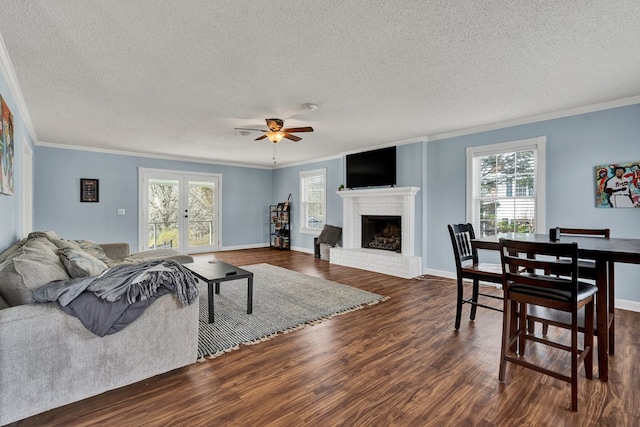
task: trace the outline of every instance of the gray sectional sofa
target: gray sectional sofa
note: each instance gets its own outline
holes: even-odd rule
[[[89,241],[71,241],[62,239],[54,232],[37,232],[15,244],[0,255],[0,425],[8,424],[33,415],[148,378],[196,362],[198,335],[198,304],[183,306],[175,295],[169,294],[160,297],[136,320],[119,332],[103,337],[94,335],[82,325],[78,319],[65,313],[54,303],[32,303],[30,299],[32,290],[51,281],[70,277],[69,272],[85,271],[123,263],[136,263],[158,259],[173,259],[182,263],[194,261],[191,257],[172,250],[152,251],[130,255],[128,243],[98,245]]]

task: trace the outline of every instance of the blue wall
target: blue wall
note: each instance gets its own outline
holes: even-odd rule
[[[13,162],[14,168],[14,195],[0,194],[0,252],[22,237],[23,221],[23,198],[24,190],[23,173],[24,169],[23,164],[23,152],[25,143],[33,150],[33,139],[26,128],[22,114],[17,105],[4,75],[0,72],[0,94],[9,108],[13,115],[14,129],[14,158]]]
[[[640,238],[640,209],[608,209],[595,207],[595,166],[603,164],[640,161],[640,104],[629,106],[480,133],[426,143],[427,155],[427,232],[428,238],[426,260],[428,269],[451,272],[455,270],[447,229],[447,223],[465,222],[466,204],[466,147],[518,140],[546,135],[546,227],[555,226],[590,228],[610,228],[612,237]],[[616,269],[616,299],[640,301],[640,266],[617,264]]]
[[[291,230],[292,248],[313,253],[313,238],[318,236],[300,232],[299,205],[300,199],[299,173],[301,172],[326,168],[327,189],[326,200],[327,204],[326,223],[335,226],[342,226],[342,200],[336,193],[339,186],[344,183],[344,161],[342,157],[303,165],[273,170],[274,201],[284,201],[290,192],[292,196],[292,219]]]
[[[128,242],[134,252],[138,247],[138,167],[148,168],[222,174],[222,215],[221,247],[254,246],[268,242],[267,221],[267,205],[272,202],[272,170],[186,162],[38,146],[35,153],[34,230],[54,230],[64,238],[73,239],[87,239],[99,242]],[[99,178],[100,203],[80,203],[79,198],[80,178]],[[126,216],[117,216],[118,208],[125,208]]]

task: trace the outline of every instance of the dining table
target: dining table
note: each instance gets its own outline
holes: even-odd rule
[[[608,278],[608,268],[616,263],[640,264],[640,238],[600,238],[570,235],[562,235],[560,239],[554,240],[558,242],[574,242],[578,244],[578,258],[595,261],[597,294],[595,307],[598,336],[598,365],[599,379],[604,382],[608,381],[609,341],[609,325],[613,324],[613,313],[609,311]],[[493,250],[500,251],[500,238],[530,242],[550,242],[550,234],[524,233],[505,233],[481,237],[472,240],[472,246],[478,249]]]

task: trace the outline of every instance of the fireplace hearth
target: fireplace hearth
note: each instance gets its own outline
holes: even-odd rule
[[[401,238],[401,216],[384,216],[362,215],[362,247],[385,250],[402,253]]]

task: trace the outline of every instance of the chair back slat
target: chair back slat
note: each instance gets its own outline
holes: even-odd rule
[[[449,224],[448,227],[451,240],[454,252],[456,264],[457,268],[461,268],[462,264],[470,260],[477,263],[477,253],[472,246],[471,240],[476,238],[472,224]]]

